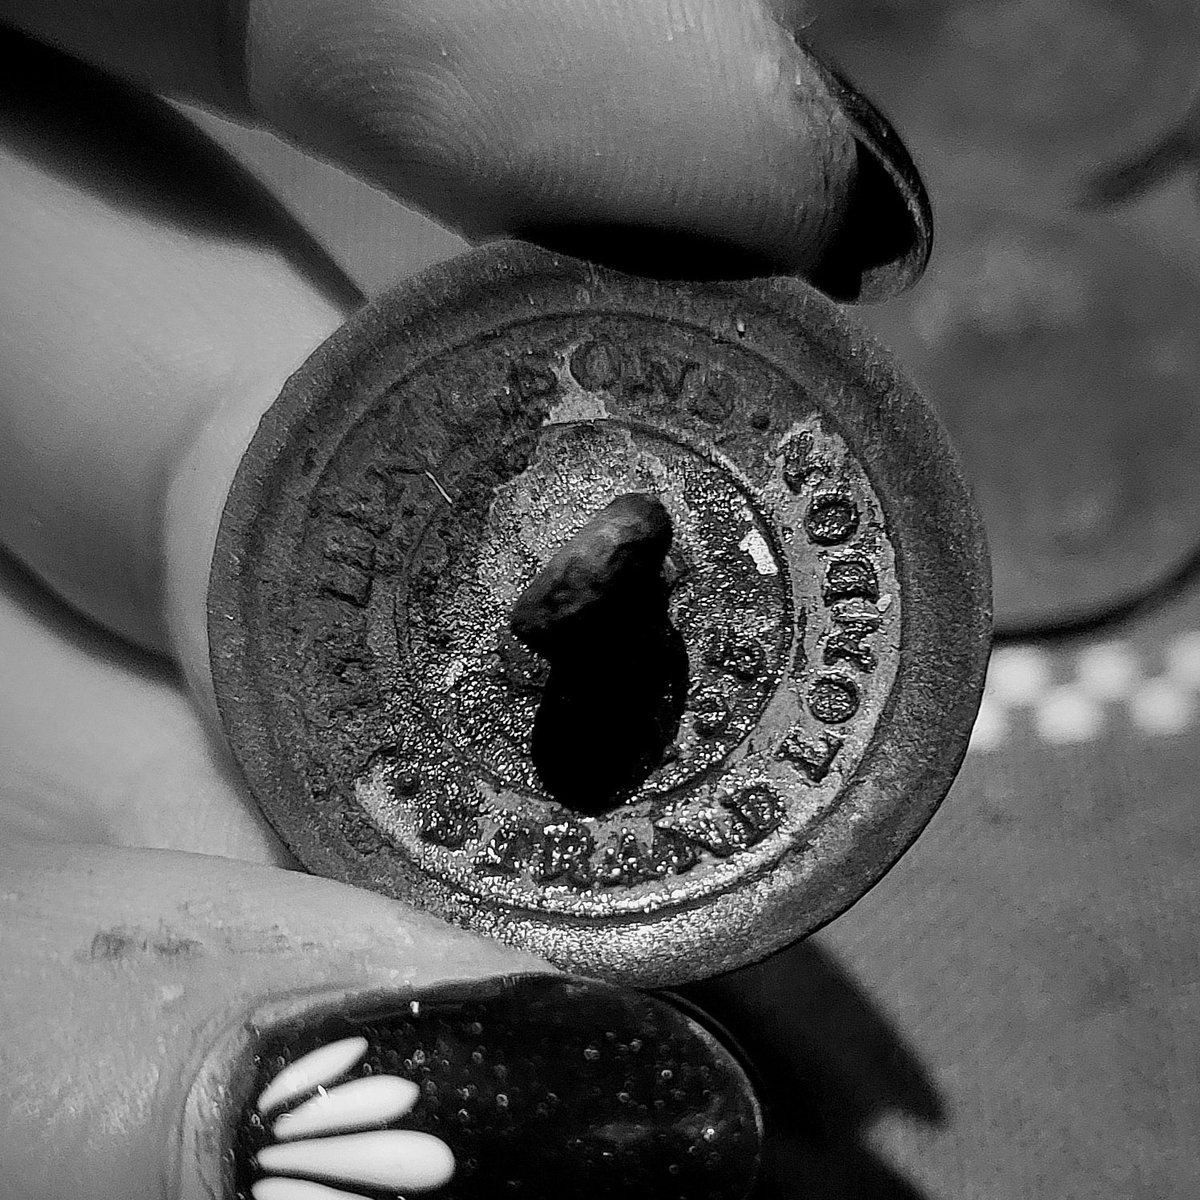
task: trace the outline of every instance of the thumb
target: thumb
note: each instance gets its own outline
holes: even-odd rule
[[[422,1192],[454,1180],[454,1196],[489,1195],[503,1177],[524,1185],[530,1198],[581,1189],[596,1159],[627,1195],[659,1195],[659,1183],[686,1189],[688,1172],[665,1174],[667,1163],[695,1140],[697,1120],[715,1131],[695,1161],[714,1196],[742,1196],[758,1153],[758,1113],[744,1076],[715,1041],[679,1010],[657,999],[555,975],[537,960],[456,930],[381,897],[309,876],[194,854],[15,842],[0,850],[0,969],[7,981],[0,1003],[6,1036],[0,1046],[0,1164],[8,1195],[23,1200],[73,1200],[101,1196],[175,1197],[252,1196],[257,1200],[346,1197],[381,1188]],[[600,1143],[615,1136],[624,1147],[614,1164]]]

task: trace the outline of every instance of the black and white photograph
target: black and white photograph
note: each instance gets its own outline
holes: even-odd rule
[[[0,0],[0,1200],[1196,1200],[1200,1195],[1200,4],[1195,0]]]

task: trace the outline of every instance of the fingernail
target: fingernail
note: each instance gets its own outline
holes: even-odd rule
[[[659,997],[588,981],[532,976],[484,984],[452,985],[401,1002],[359,999],[284,1019],[262,1033],[232,1087],[238,1111],[230,1148],[233,1194],[239,1200],[323,1200],[428,1195],[453,1200],[556,1197],[673,1200],[739,1200],[753,1189],[761,1153],[762,1115],[751,1084],[730,1047],[693,1011]]]
[[[932,208],[920,173],[899,135],[875,105],[809,45],[797,40],[797,47],[809,70],[815,70],[850,124],[856,144],[857,162],[856,180],[842,222],[810,280],[836,299],[863,302],[885,300],[911,287],[922,275],[932,253],[933,229]]]

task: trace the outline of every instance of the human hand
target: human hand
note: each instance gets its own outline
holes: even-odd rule
[[[19,1197],[198,1195],[224,1184],[220,1151],[250,1069],[258,1026],[381,997],[396,1007],[455,982],[479,986],[546,966],[376,897],[278,868],[294,865],[251,808],[215,739],[204,632],[206,581],[217,520],[242,449],[285,378],[358,302],[356,290],[305,233],[167,106],[12,33],[2,40],[0,358],[0,540],[28,571],[6,566],[0,620],[5,670],[1,699],[0,967],[6,976],[0,1155],[10,1193]],[[132,0],[99,8],[5,0],[0,19],[148,88],[191,97],[259,122],[349,166],[472,234],[640,227],[708,241],[799,272],[814,270],[838,232],[853,186],[853,139],[843,116],[786,31],[758,5],[666,4],[283,4],[145,6]],[[723,1070],[720,1053],[673,1012],[624,997],[621,1020],[675,1037],[681,1059]],[[561,1011],[597,1013],[589,991]]]

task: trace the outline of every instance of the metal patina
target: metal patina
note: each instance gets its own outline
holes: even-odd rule
[[[647,984],[698,978],[762,958],[845,909],[902,854],[940,802],[962,758],[981,691],[988,639],[988,583],[982,531],[939,425],[887,356],[820,294],[792,280],[682,286],[633,279],[515,243],[480,251],[400,288],[355,316],[294,376],[264,420],[242,465],[221,526],[209,597],[213,676],[229,738],[256,799],[307,868],[406,899],[467,927],[507,939],[581,973]],[[595,513],[631,492],[658,498],[674,531],[665,567],[669,618],[687,650],[686,690],[674,737],[653,770],[598,811],[572,805],[569,788],[547,789],[529,748],[548,663],[512,633],[509,615],[528,584]],[[579,771],[607,750],[582,734]]]

